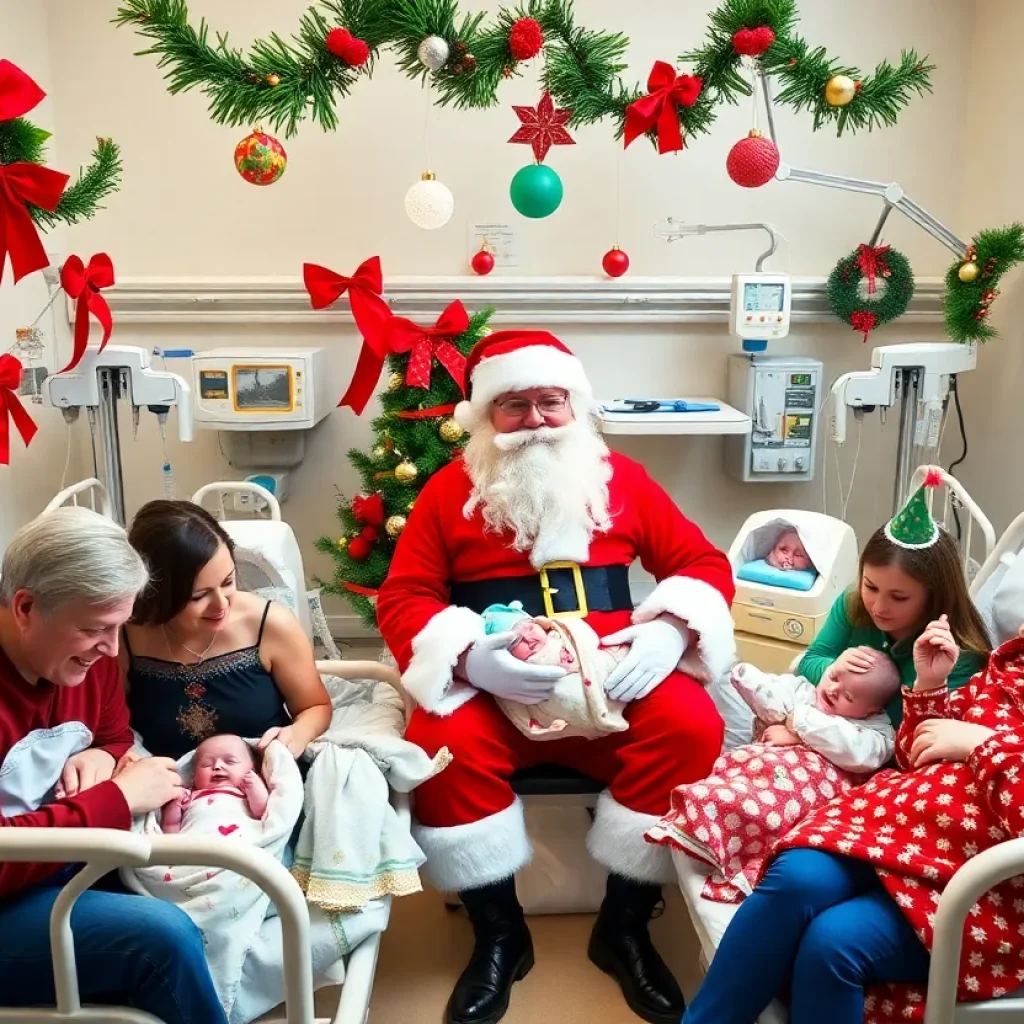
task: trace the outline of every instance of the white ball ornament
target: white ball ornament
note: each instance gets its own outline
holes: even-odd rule
[[[450,54],[450,49],[446,40],[440,36],[432,35],[423,39],[417,50],[417,56],[421,63],[433,72],[439,71],[447,64]]]
[[[454,211],[454,198],[448,187],[438,181],[433,173],[428,171],[423,173],[420,180],[409,189],[405,197],[405,209],[411,221],[420,228],[430,230],[442,227],[450,220]]]

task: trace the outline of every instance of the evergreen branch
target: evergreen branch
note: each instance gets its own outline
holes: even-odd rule
[[[997,286],[1003,275],[1019,263],[1024,262],[1024,225],[1018,222],[1004,228],[984,230],[978,233],[968,254],[980,271],[974,281],[966,282],[960,280],[959,273],[963,261],[955,261],[948,269],[945,280],[944,308],[947,333],[953,341],[964,343],[989,340],[997,335],[997,330],[987,321],[992,302],[998,293]]]
[[[119,147],[112,140],[100,138],[92,154],[93,163],[89,167],[80,169],[78,180],[66,188],[55,211],[51,212],[34,206],[29,207],[33,220],[46,230],[60,222],[71,225],[90,219],[102,208],[101,201],[119,189],[122,169]]]
[[[0,165],[22,162],[41,164],[45,161],[45,144],[52,134],[22,118],[16,118],[0,122]]]

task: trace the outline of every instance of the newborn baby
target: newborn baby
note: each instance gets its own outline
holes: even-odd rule
[[[563,667],[568,674],[555,682],[551,696],[538,704],[528,705],[505,699],[496,700],[499,706],[521,732],[533,739],[548,739],[573,737],[594,738],[606,733],[624,731],[629,727],[621,713],[626,703],[608,698],[604,684],[613,669],[628,651],[628,646],[602,647],[595,631],[580,618],[549,619],[541,616],[529,617],[519,601],[506,605],[492,605],[482,613],[487,634],[511,632],[516,636],[507,649],[515,658],[535,664]]]
[[[765,559],[770,566],[782,570],[814,570],[815,568],[802,543],[796,529],[789,529],[780,534],[774,546]]]
[[[237,817],[261,820],[265,814],[269,798],[268,787],[258,772],[253,748],[237,735],[220,734],[209,737],[195,751],[193,788],[183,790],[181,798],[164,805],[161,814],[161,828],[164,833],[217,831],[226,836],[238,826]]]

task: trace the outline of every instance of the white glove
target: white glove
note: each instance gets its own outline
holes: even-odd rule
[[[467,653],[465,663],[465,675],[469,682],[478,689],[489,692],[497,697],[511,700],[527,705],[539,703],[549,697],[556,681],[566,675],[565,669],[555,666],[534,665],[519,660],[512,656],[507,649],[516,637],[511,631],[487,636],[475,643]]]
[[[616,667],[605,682],[605,688],[612,700],[631,701],[645,697],[675,669],[686,648],[687,631],[663,619],[656,619],[650,622],[635,625],[603,638],[601,646],[631,645],[628,654]]]

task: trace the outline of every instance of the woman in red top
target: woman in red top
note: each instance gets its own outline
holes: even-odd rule
[[[806,819],[779,843],[780,854],[728,928],[700,992],[684,1018],[684,1024],[752,1024],[772,999],[789,988],[790,1024],[820,1021],[825,1007],[830,1024],[891,1024],[924,1020],[924,1000],[936,907],[943,889],[960,866],[983,850],[1024,833],[1024,630],[992,653],[986,667],[965,688],[950,692],[946,682],[959,654],[945,616],[930,625],[914,647],[917,682],[904,692],[904,719],[897,739],[898,770],[884,771]],[[1024,984],[1024,966],[1020,938],[1024,931],[1024,875],[997,885],[972,910],[964,936],[958,996],[962,1002],[999,998]],[[735,970],[743,964],[743,986],[735,985]]]

